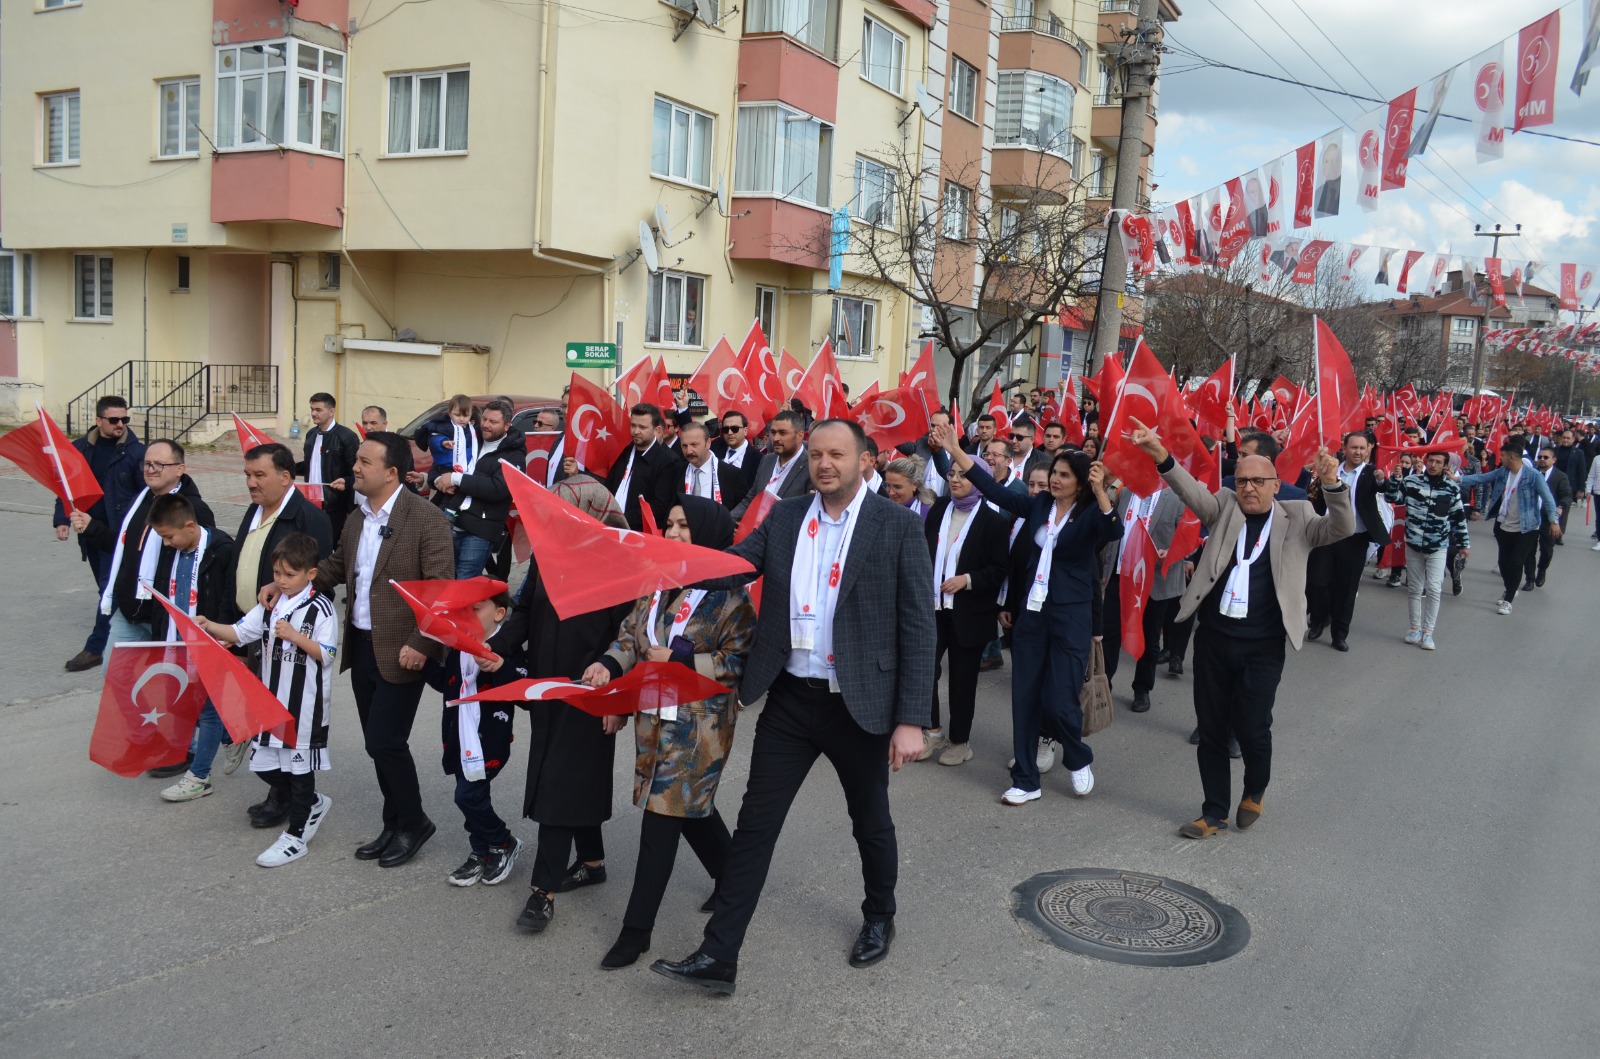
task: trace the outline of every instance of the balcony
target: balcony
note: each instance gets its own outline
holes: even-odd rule
[[[830,211],[772,197],[744,198],[735,196],[731,204],[732,218],[729,225],[730,257],[739,260],[772,262],[826,271],[829,265],[827,252],[830,224]]]
[[[738,69],[740,101],[777,101],[787,104],[832,124],[836,120],[840,70],[834,63],[790,38],[780,35],[747,36],[740,41]]]
[[[339,229],[342,223],[343,159],[292,150],[223,152],[214,156],[211,197],[211,219],[214,223],[253,222],[297,222]]]
[[[1079,50],[1079,38],[1057,20],[1028,16],[1002,17],[998,67],[1003,70],[1029,69],[1045,73],[1072,84],[1080,83],[1082,71],[1082,54]]]
[[[1027,144],[997,144],[992,149],[991,183],[998,198],[1024,198],[1046,205],[1062,205],[1070,198],[1074,175],[1068,159]]]

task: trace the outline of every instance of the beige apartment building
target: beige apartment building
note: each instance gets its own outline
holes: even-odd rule
[[[960,140],[938,100],[950,99],[951,40],[970,39],[958,99],[981,170],[965,209],[989,209],[1008,145],[996,144],[996,88],[1010,60],[1067,83],[1073,140],[1047,146],[1085,187],[1093,186],[1096,108],[1089,76],[1102,27],[1128,6],[1119,0],[996,0],[742,0],[589,0],[583,5],[447,0],[0,0],[0,420],[29,419],[36,400],[80,431],[95,394],[120,391],[153,411],[150,430],[207,436],[235,409],[283,431],[315,390],[333,391],[349,419],[363,403],[385,404],[396,424],[453,391],[556,395],[567,380],[566,343],[616,343],[622,365],[659,353],[674,374],[688,374],[721,334],[738,344],[753,319],[803,363],[830,338],[851,389],[894,382],[923,344],[921,307],[845,253],[834,260],[830,229],[862,220],[876,180],[870,163],[893,144],[938,167],[942,139]],[[918,189],[943,209],[942,191]]]

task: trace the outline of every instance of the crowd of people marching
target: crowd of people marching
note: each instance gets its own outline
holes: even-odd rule
[[[1546,437],[1503,414],[1487,425],[1436,414],[1430,423],[1373,420],[1281,475],[1288,431],[1237,427],[1231,405],[1220,437],[1206,439],[1221,483],[1196,481],[1152,424],[1130,421],[1125,434],[1153,488],[1128,489],[1101,459],[1101,417],[1092,397],[1070,410],[1050,391],[1034,390],[964,424],[937,410],[916,442],[882,450],[857,422],[785,406],[752,438],[748,418],[637,404],[628,409],[631,442],[611,466],[586,468],[560,450],[536,464],[510,401],[458,399],[415,440],[387,431],[382,409],[363,410],[364,438],[339,422],[334,397],[316,393],[302,452],[268,442],[243,453],[250,504],[233,536],[217,528],[174,440],[137,440],[123,399],[104,397],[79,448],[105,495],[87,511],[57,509],[57,537],[75,537],[100,591],[94,630],[67,669],[98,666],[111,645],[173,636],[153,586],[243,655],[296,721],[293,730],[233,743],[210,703],[200,714],[187,755],[150,774],[176,780],[160,797],[193,802],[245,762],[267,782],[248,823],[277,835],[256,863],[273,868],[303,858],[332,804],[314,780],[328,767],[335,669],[349,672],[356,717],[383,796],[376,836],[353,853],[386,868],[406,864],[435,833],[408,742],[427,688],[469,846],[451,885],[503,884],[524,850],[492,796],[517,734],[528,744],[521,814],[539,825],[520,928],[539,933],[553,921],[557,894],[605,882],[615,743],[626,718],[594,715],[560,700],[525,701],[523,726],[508,703],[468,701],[482,690],[532,676],[603,687],[644,662],[678,662],[731,691],[633,718],[634,803],[644,812],[632,892],[604,968],[631,966],[646,951],[682,837],[713,882],[703,943],[687,958],[653,963],[657,973],[719,992],[734,992],[738,956],[789,807],[817,756],[827,756],[843,789],[864,872],[863,922],[848,962],[867,967],[887,955],[894,936],[897,849],[887,776],[912,761],[968,765],[980,671],[1009,666],[1013,746],[1003,804],[1019,807],[1043,796],[1042,774],[1059,764],[1075,797],[1096,785],[1080,697],[1097,640],[1111,681],[1129,654],[1132,712],[1150,710],[1158,671],[1192,677],[1202,809],[1179,833],[1196,840],[1258,823],[1271,776],[1271,712],[1288,648],[1323,639],[1345,652],[1365,571],[1410,595],[1405,643],[1435,650],[1444,588],[1459,595],[1471,520],[1493,520],[1503,613],[1546,580],[1573,506],[1600,489],[1596,431],[1579,423]],[[465,579],[511,567],[512,468],[609,528],[643,530],[743,559],[750,572],[660,591],[576,616],[557,614],[545,575],[563,556],[534,552],[523,583],[472,608],[489,651],[483,657],[425,638],[392,581]],[[762,701],[742,804],[731,832],[716,798],[742,708]],[[559,436],[563,417],[545,410],[532,428]],[[412,441],[434,455],[426,475],[413,469]],[[1243,758],[1243,791],[1233,802],[1231,758]],[[319,505],[296,480],[320,486]]]

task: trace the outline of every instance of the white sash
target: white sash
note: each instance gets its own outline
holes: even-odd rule
[[[817,552],[822,506],[820,494],[814,493],[795,548],[791,572],[789,624],[791,649],[809,651],[815,648],[817,631],[821,622],[826,622],[831,635],[842,575],[862,504],[867,494],[865,487],[860,487],[844,514],[844,523],[837,551],[827,569],[827,585],[819,600],[817,578],[822,558]],[[837,693],[839,689],[833,655],[829,654],[825,661],[831,691]]]
[[[311,455],[307,464],[307,484],[323,485],[321,461],[322,446],[326,431],[319,429],[314,440]]]
[[[635,446],[630,446],[628,463],[624,475],[619,484],[616,497],[619,508],[625,512],[630,484],[632,471],[637,450]]]
[[[777,497],[782,483],[792,462],[802,454],[798,453],[786,462],[780,462],[776,456],[774,472],[765,489],[775,497]]]
[[[1276,509],[1271,509],[1257,541],[1249,556],[1245,556],[1245,542],[1248,529],[1248,522],[1241,526],[1235,548],[1236,563],[1224,586],[1219,609],[1223,616],[1235,619],[1243,619],[1248,615],[1250,568],[1267,547]]]
[[[955,571],[965,539],[980,510],[976,507],[969,511],[953,542],[949,538],[955,505],[953,501],[946,508],[939,527],[934,567],[934,599],[936,609],[953,609],[954,594],[941,593],[940,587],[944,581],[955,576]]]
[[[1061,529],[1072,520],[1074,508],[1071,504],[1058,522],[1054,515],[1055,508],[1053,503],[1042,530],[1045,539],[1041,547],[1041,554],[1026,601],[1027,610],[1040,611],[1047,597],[1049,580],[1056,543]]]
[[[668,637],[668,647],[673,640],[682,635],[695,610],[707,594],[707,590],[695,589],[688,592],[673,615]],[[662,591],[654,593],[646,625],[647,636],[651,646],[661,646],[656,633],[658,609],[663,596]],[[665,722],[677,721],[678,709],[676,704],[640,711],[657,715]]]
[[[195,549],[189,595],[186,600],[179,600],[176,596],[177,572],[179,553],[174,551],[167,589],[167,597],[191,617],[195,615],[198,601],[198,584],[201,566],[211,534],[209,530],[201,528],[200,537]],[[169,642],[183,639],[175,622],[170,622],[167,638]]]
[[[480,461],[482,457],[497,449],[504,436],[491,442],[474,447],[471,457],[464,471],[458,471],[463,475],[475,473],[476,464]],[[457,508],[458,512],[468,510],[472,505],[473,499],[470,495],[462,498]],[[460,484],[458,479],[456,486]]]
[[[113,605],[113,590],[116,579],[125,551],[125,541],[129,524],[149,490],[147,485],[137,495],[125,514],[117,536],[110,568],[111,573],[100,600],[100,612],[105,615],[111,614]],[[147,573],[141,561],[140,574],[136,586],[136,598],[150,598],[144,588],[144,584],[154,576],[154,566]],[[149,529],[147,524],[145,531],[147,535]]]

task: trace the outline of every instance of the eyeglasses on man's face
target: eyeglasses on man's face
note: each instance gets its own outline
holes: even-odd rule
[[[131,421],[131,416],[106,416],[100,417],[104,422],[114,425],[128,425]]]
[[[1274,475],[1267,477],[1238,477],[1235,479],[1236,485],[1242,488],[1248,488],[1253,490],[1266,488],[1269,484],[1278,480]]]
[[[724,434],[732,434],[741,432],[745,428],[741,425],[729,425],[721,427],[721,432]]]
[[[180,463],[166,463],[147,460],[143,462],[143,469],[148,472],[158,472],[164,469],[183,465]]]

